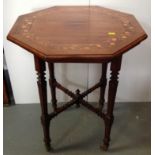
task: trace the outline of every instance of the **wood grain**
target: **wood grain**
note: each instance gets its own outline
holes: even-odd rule
[[[93,6],[89,7],[85,6],[65,6],[61,7],[52,7],[47,9],[24,15],[20,16],[6,38],[11,41],[26,49],[30,52],[39,57],[50,62],[100,62],[103,60],[110,60],[114,57],[120,55],[135,46],[147,37],[146,34],[133,15],[128,14],[101,7]]]

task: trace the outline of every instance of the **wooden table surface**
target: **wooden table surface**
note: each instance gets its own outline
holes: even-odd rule
[[[45,60],[53,62],[99,62],[104,60],[108,60],[120,55],[135,46],[147,37],[146,34],[133,15],[128,14],[101,7],[95,6],[88,7],[86,6],[65,6],[61,7],[53,7],[39,11],[20,16],[6,38],[11,41],[26,49],[30,52],[39,57]]]
[[[7,38],[11,41],[26,49],[30,52],[34,54],[35,62],[35,67],[38,77],[38,86],[41,108],[41,120],[43,128],[45,145],[48,151],[52,151],[50,135],[50,121],[56,116],[71,106],[75,104],[79,107],[82,105],[98,115],[104,120],[105,126],[103,143],[100,148],[106,151],[109,146],[111,129],[114,118],[113,112],[118,83],[118,76],[121,66],[122,58],[122,54],[138,44],[148,36],[146,34],[133,15],[131,15],[108,9],[102,7],[92,6],[91,7],[85,6],[64,6],[62,7],[55,7],[24,15],[19,17],[9,34]],[[102,63],[102,71],[100,81],[89,89],[83,92],[82,93],[78,88],[75,93],[64,87],[59,83],[57,81],[54,74],[54,62],[98,62]],[[45,61],[48,61],[49,71],[49,81],[51,92],[53,109],[51,113],[48,112],[47,99],[46,65]],[[98,88],[100,88],[100,94],[98,107],[95,107],[83,98]],[[71,100],[61,106],[57,106],[56,89],[59,89],[72,98]],[[107,82],[107,66],[109,62],[111,63],[110,70],[111,71],[109,80],[106,110],[104,107],[105,99],[105,93]]]

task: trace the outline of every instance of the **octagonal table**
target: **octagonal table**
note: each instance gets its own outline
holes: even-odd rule
[[[41,107],[42,111],[41,120],[43,126],[44,138],[47,150],[51,150],[49,128],[50,120],[74,104],[78,107],[82,105],[94,112],[104,120],[105,124],[105,132],[102,149],[107,150],[109,145],[111,128],[114,119],[113,112],[118,82],[118,76],[121,65],[122,55],[148,37],[147,35],[137,21],[133,15],[124,13],[101,7],[95,6],[88,7],[86,6],[62,6],[60,7],[53,7],[39,11],[20,16],[9,33],[7,39],[22,47],[33,54],[35,59],[35,66],[38,76],[38,85]],[[54,74],[54,64],[59,62],[64,63],[70,62],[75,63],[102,63],[102,74],[99,82],[87,90],[81,93],[78,88],[75,93],[69,90],[56,81]],[[45,73],[45,64],[47,61],[51,78],[49,79],[51,91],[53,110],[52,112],[48,112],[47,103],[47,95]],[[83,98],[86,96],[97,88],[100,88],[100,96],[99,103],[97,108],[92,105]],[[56,92],[56,88],[61,90],[73,99],[61,106],[57,106]],[[104,105],[105,100],[104,97],[107,80],[106,75],[108,63],[111,63],[111,76],[109,82],[109,86],[107,104],[106,109]]]

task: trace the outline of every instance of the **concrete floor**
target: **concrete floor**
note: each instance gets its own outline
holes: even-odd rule
[[[77,109],[73,107],[69,109],[52,120],[50,131],[51,129],[52,145],[56,151],[53,154],[58,155],[114,155],[150,155],[150,116],[150,103],[117,103],[115,109],[115,119],[114,124],[112,129],[111,140],[111,144],[108,152],[100,151],[99,146],[102,142],[104,130],[104,125],[103,121],[94,114],[83,107]],[[48,155],[53,153],[46,152],[42,139],[43,137],[42,128],[40,122],[40,108],[39,104],[31,104],[23,105],[23,104],[4,108],[4,155]]]

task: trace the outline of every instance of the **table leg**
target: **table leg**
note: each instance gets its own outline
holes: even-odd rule
[[[105,116],[105,133],[103,142],[104,142],[103,146],[101,146],[102,149],[106,151],[108,148],[110,140],[110,135],[111,129],[113,122],[114,118],[113,113],[113,111],[115,100],[117,90],[118,82],[118,77],[119,71],[121,67],[121,63],[122,57],[121,55],[120,57],[118,57],[113,60],[112,59],[111,66],[111,75],[109,83],[108,98],[107,112]]]
[[[100,92],[99,107],[100,111],[102,111],[104,105],[105,99],[104,98],[105,94],[105,90],[107,82],[106,76],[107,72],[107,63],[102,63],[102,70],[100,82],[101,82]]]
[[[56,81],[54,73],[54,64],[52,63],[48,63],[49,69],[50,78],[49,81],[51,91],[52,101],[52,105],[55,112],[57,110],[57,106],[56,93]]]
[[[51,141],[50,138],[49,125],[50,127],[50,121],[48,113],[47,100],[47,89],[45,77],[45,70],[46,70],[45,66],[45,62],[39,58],[35,56],[34,59],[35,57],[35,68],[37,72],[38,77],[38,81],[37,81],[39,93],[41,108],[42,112],[41,117],[41,122],[43,127],[44,135],[44,140],[47,150],[49,151],[51,150],[50,141]]]

